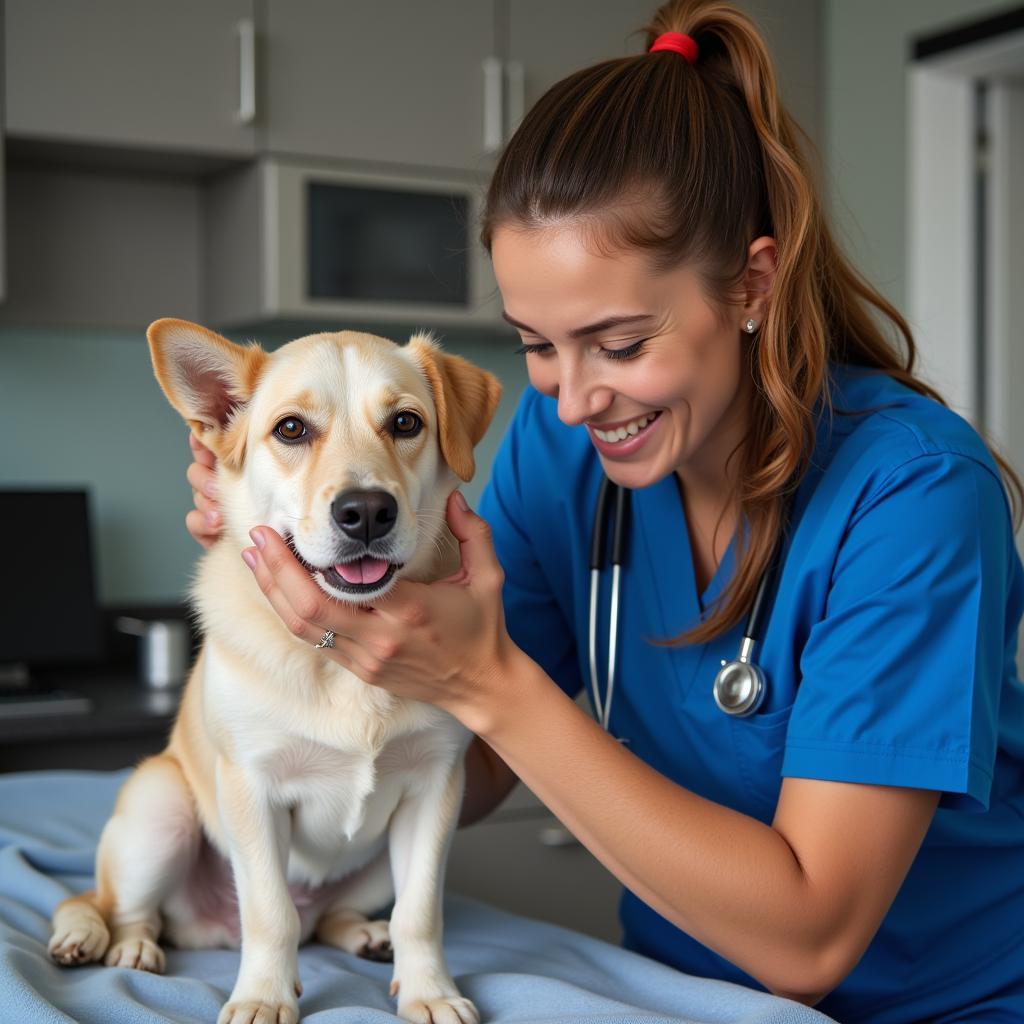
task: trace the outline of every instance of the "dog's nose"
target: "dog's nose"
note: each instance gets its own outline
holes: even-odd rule
[[[345,534],[368,545],[375,539],[386,535],[394,526],[398,512],[397,502],[393,496],[383,490],[351,490],[339,494],[331,504],[331,515]]]

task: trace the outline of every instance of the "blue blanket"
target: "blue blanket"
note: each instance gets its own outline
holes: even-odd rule
[[[59,967],[46,954],[51,913],[61,898],[92,887],[96,842],[128,770],[114,772],[31,772],[0,776],[0,1018],[5,1023],[154,1024],[167,1021],[212,1024],[233,986],[240,958],[236,950],[167,951],[167,971],[161,976],[119,967]],[[601,1022],[605,1024],[724,1022],[731,1024],[811,1024],[831,1019],[797,1003],[728,983],[692,977],[647,958],[568,929],[499,911],[484,903],[449,892],[444,901],[444,945],[449,968],[463,995],[473,1000],[486,1023],[493,1022]],[[300,948],[299,961],[304,993],[299,1003],[302,1022],[380,1024],[400,1022],[388,990],[393,965],[365,960],[313,942]]]

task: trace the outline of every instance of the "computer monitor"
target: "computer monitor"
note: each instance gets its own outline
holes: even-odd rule
[[[27,490],[0,490],[0,608],[0,682],[25,684],[26,670],[95,663],[101,659],[102,649],[99,609],[96,597],[87,491],[64,489]]]

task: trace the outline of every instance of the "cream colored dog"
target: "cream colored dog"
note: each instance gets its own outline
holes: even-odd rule
[[[141,763],[124,784],[98,844],[95,890],[61,902],[54,914],[49,954],[61,964],[104,963],[162,972],[161,934],[178,947],[241,946],[241,970],[217,1024],[293,1024],[298,1018],[298,945],[311,937],[354,954],[395,961],[391,989],[403,1019],[439,1024],[477,1024],[480,1014],[457,990],[443,957],[441,901],[446,857],[460,811],[464,779],[463,758],[472,734],[453,717],[432,705],[399,698],[365,683],[285,627],[240,557],[251,527],[265,523],[285,536],[322,589],[342,602],[380,601],[398,576],[428,582],[458,571],[459,547],[445,525],[446,497],[474,472],[473,448],[485,433],[501,396],[496,377],[438,348],[429,335],[415,334],[405,347],[369,334],[346,331],[305,336],[269,354],[256,345],[242,348],[196,324],[163,318],[147,334],[157,378],[172,405],[218,457],[218,492],[225,528],[201,561],[191,592],[204,632],[204,644],[188,681],[167,749]],[[390,923],[367,916],[395,901]]]

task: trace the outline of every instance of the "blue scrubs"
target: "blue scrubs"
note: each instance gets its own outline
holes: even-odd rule
[[[698,595],[682,502],[674,475],[633,493],[628,563],[622,571],[619,656],[609,730],[658,771],[694,793],[771,824],[783,776],[941,790],[940,805],[912,867],[872,943],[851,973],[817,1008],[842,1022],[1024,1021],[1024,688],[1015,669],[1018,625],[1024,605],[1024,572],[1015,547],[1009,506],[996,465],[980,437],[961,416],[883,374],[844,364],[831,364],[834,418],[817,405],[818,436],[813,458],[796,498],[779,587],[756,659],[768,676],[767,699],[755,717],[728,717],[715,706],[710,688],[721,660],[735,658],[745,622],[706,645],[658,649],[644,637],[672,637],[702,619],[735,570],[733,541],[707,589]],[[509,634],[571,697],[590,688],[588,663],[589,539],[602,468],[584,427],[568,428],[557,419],[556,402],[527,387],[501,444],[478,511],[492,526],[495,547],[506,574],[504,605]],[[756,980],[696,941],[624,889],[620,910],[624,946],[692,974],[763,988]],[[605,689],[611,572],[601,580],[598,622],[599,685]]]

